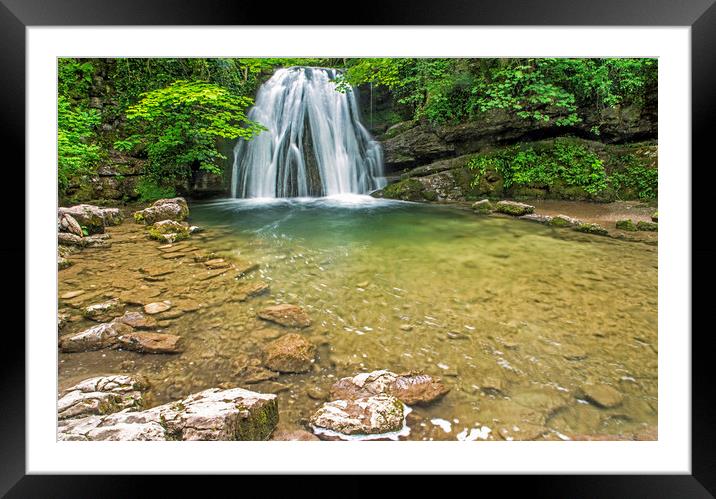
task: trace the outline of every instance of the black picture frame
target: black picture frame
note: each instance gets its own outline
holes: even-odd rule
[[[184,1],[140,0],[107,1],[93,0],[0,0],[0,101],[3,150],[19,153],[11,165],[7,163],[3,176],[16,175],[4,182],[16,208],[24,205],[24,172],[18,165],[25,165],[25,29],[29,26],[210,25],[372,25],[427,25],[682,26],[691,27],[692,107],[692,165],[669,165],[693,174],[699,165],[698,182],[692,182],[692,199],[710,200],[708,175],[715,166],[709,150],[712,140],[708,125],[716,113],[716,0],[598,0],[494,0],[484,1],[446,0],[380,1],[328,19],[317,13],[340,13],[339,5],[322,1],[294,4],[244,3],[221,0]],[[528,477],[530,495],[556,497],[712,497],[716,490],[716,413],[712,404],[714,375],[707,343],[713,327],[698,329],[694,320],[692,328],[692,475],[608,476],[604,475]],[[24,344],[19,328],[7,328],[4,332],[4,355],[0,367],[1,404],[0,413],[0,493],[13,497],[125,497],[144,489],[135,480],[120,476],[53,476],[25,475],[25,367]],[[711,293],[698,293],[693,284],[713,282],[716,246],[697,230],[709,213],[692,206],[692,267],[699,270],[692,280],[692,317],[703,316],[711,304]],[[17,261],[27,264],[24,239],[17,232],[19,209],[13,215],[13,237],[4,237],[3,258],[18,273],[12,296],[6,297],[6,309],[19,310],[26,297],[17,290],[26,288]],[[186,487],[186,478],[174,476],[163,485],[165,496]],[[357,477],[343,481],[343,490],[355,490],[360,486]],[[505,490],[520,482],[501,477],[500,486]],[[241,482],[246,491],[254,484]],[[687,339],[691,331],[679,331]]]

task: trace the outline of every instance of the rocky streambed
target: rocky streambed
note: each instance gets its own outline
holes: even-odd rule
[[[295,440],[404,439],[418,440],[655,439],[657,418],[656,247],[602,237],[543,220],[539,225],[511,219],[528,213],[480,217],[471,211],[375,200],[257,205],[229,201],[188,206],[183,199],[163,200],[135,213],[87,206],[59,210],[59,438],[76,440],[253,439]]]

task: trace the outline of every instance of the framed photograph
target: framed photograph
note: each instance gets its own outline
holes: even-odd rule
[[[209,1],[169,10],[152,1],[97,5],[83,0],[52,3],[1,0],[5,149],[26,148],[12,171],[25,186],[25,242],[9,241],[12,261],[25,260],[25,342],[16,336],[18,354],[5,364],[2,489],[13,497],[106,493],[107,474],[529,474],[537,494],[603,497],[710,497],[714,490],[712,408],[704,329],[692,329],[692,301],[707,310],[708,294],[692,293],[692,257],[705,260],[696,275],[709,276],[712,248],[692,242],[693,219],[692,199],[708,199],[706,176],[692,183],[692,165],[706,157],[706,122],[714,114],[716,9],[710,0],[679,5],[643,0],[624,4],[546,1],[399,6],[390,2],[356,14],[350,26],[286,12],[270,16],[273,26],[246,25],[270,9]],[[133,492],[119,477],[111,479],[116,496]]]

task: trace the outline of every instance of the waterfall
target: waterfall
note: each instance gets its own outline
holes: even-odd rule
[[[361,123],[355,89],[339,93],[333,80],[337,74],[335,69],[303,67],[281,68],[259,89],[255,105],[248,114],[249,119],[260,123],[268,129],[249,141],[240,139],[235,148],[232,176],[232,196],[244,198],[309,197],[326,196],[349,193],[366,194],[384,186],[382,149]]]

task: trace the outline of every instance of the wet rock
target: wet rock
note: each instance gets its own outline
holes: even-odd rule
[[[232,265],[222,258],[214,258],[216,259],[211,259],[204,262],[205,266],[210,269],[216,269],[228,268]]]
[[[485,377],[480,384],[482,389],[485,393],[490,394],[497,395],[503,393],[505,389],[505,385],[502,379],[494,377]]]
[[[144,306],[144,312],[151,315],[158,314],[164,312],[168,310],[172,307],[172,303],[169,301],[158,302],[150,303]]]
[[[582,223],[573,229],[579,232],[592,234],[606,236],[604,235],[608,235],[608,231],[599,225],[591,223],[593,224]]]
[[[65,311],[58,311],[58,329],[61,330],[65,327],[70,320],[71,316],[69,312]]]
[[[287,373],[297,373],[308,372],[311,368],[315,358],[316,347],[299,335],[294,333],[289,333],[267,344],[263,349],[264,365],[270,369],[275,371]]]
[[[165,353],[179,353],[182,351],[180,345],[180,337],[176,335],[163,333],[141,332],[131,332],[133,333],[124,334],[117,337],[116,345],[121,348],[142,353],[152,353],[156,354]]]
[[[521,219],[546,224],[550,223],[553,219],[553,217],[547,215],[543,215],[539,214],[530,213],[519,217]]]
[[[354,435],[359,434],[368,435],[383,434],[402,430],[404,423],[404,407],[402,402],[393,396],[382,394],[353,400],[336,400],[324,403],[311,418],[310,422],[315,432],[320,434],[322,430],[329,430],[344,435]]]
[[[90,305],[83,310],[83,316],[88,319],[98,322],[106,322],[122,314],[123,305],[116,298],[108,301]]]
[[[487,214],[491,213],[494,209],[493,205],[488,199],[484,199],[474,203],[472,206],[473,211],[478,214]]]
[[[585,399],[602,408],[612,408],[621,405],[623,398],[622,394],[611,386],[603,384],[586,384],[581,386],[581,394]]]
[[[240,371],[239,375],[242,382],[248,384],[252,384],[275,379],[279,377],[279,373],[259,366],[247,366],[242,370]]]
[[[243,276],[248,274],[260,268],[259,264],[243,261],[236,261],[234,264],[236,271],[239,276]]]
[[[446,335],[448,339],[453,340],[468,340],[470,337],[466,334],[460,332],[454,331],[449,331]]]
[[[316,436],[309,432],[304,430],[275,430],[271,436],[270,440],[275,441],[319,441],[320,439]]]
[[[280,304],[278,305],[270,306],[263,309],[258,312],[258,317],[281,325],[287,327],[291,327],[304,328],[310,326],[311,322],[310,318],[302,308],[298,306],[289,304]]]
[[[639,221],[636,225],[636,229],[639,231],[658,231],[658,224],[654,222],[643,221]]]
[[[171,220],[163,220],[154,223],[148,228],[147,233],[149,238],[162,242],[168,243],[172,243],[189,238],[188,226],[185,224]]]
[[[204,228],[197,226],[189,226],[188,230],[189,234],[193,234],[197,233],[204,232]]]
[[[157,327],[157,321],[155,318],[151,317],[145,315],[140,312],[127,312],[122,316],[117,319],[119,321],[133,328],[138,329],[153,329]]]
[[[60,421],[58,428],[58,440],[213,440],[267,440],[278,422],[278,411],[276,395],[259,393],[237,388],[223,390],[212,388],[192,395],[184,399],[142,411],[135,412],[127,410],[105,416],[90,416],[85,418],[67,419]]]
[[[178,309],[174,309],[172,310],[166,311],[156,315],[157,319],[161,321],[166,320],[173,320],[183,316],[185,311]]]
[[[552,218],[549,223],[555,227],[574,227],[579,225],[583,222],[575,218],[560,214],[553,217]]]
[[[81,417],[90,415],[107,414],[129,408],[136,409],[141,408],[144,402],[143,395],[149,387],[148,382],[143,377],[120,375],[103,376],[87,379],[67,389],[58,401],[58,418],[63,419]]]
[[[86,247],[91,248],[107,248],[111,246],[110,240],[110,234],[94,234],[96,235],[87,236],[83,238]]]
[[[64,300],[68,300],[84,294],[86,292],[83,290],[74,290],[76,291],[72,291],[66,292],[60,295],[60,298]]]
[[[97,206],[86,204],[82,204],[70,207],[60,207],[58,210],[58,216],[69,215],[77,221],[80,225],[87,229],[88,234],[92,234],[103,233],[105,226],[112,226],[121,223],[123,216],[118,208],[102,208]]]
[[[498,212],[514,216],[520,216],[535,212],[534,211],[534,206],[522,203],[511,201],[499,201],[496,205],[495,210]]]
[[[184,198],[179,197],[168,199],[161,199],[155,202],[151,207],[138,211],[133,214],[135,221],[149,225],[155,224],[156,222],[169,220],[180,222],[187,219],[189,213],[188,206]],[[186,229],[188,235],[188,226]]]
[[[328,400],[329,396],[328,392],[318,387],[310,387],[306,389],[306,395],[310,398],[314,400]]]
[[[334,399],[353,399],[380,394],[389,394],[398,398],[407,405],[427,404],[444,396],[449,390],[443,383],[425,374],[415,374],[399,375],[386,370],[380,370],[367,373],[362,373],[352,377],[343,378],[337,381],[331,388],[330,396]]]
[[[80,247],[87,247],[87,241],[81,236],[67,232],[60,232],[57,236],[59,245],[73,246]]]
[[[74,234],[80,237],[85,236],[80,225],[75,218],[68,214],[65,213],[58,216],[58,232],[65,232]]]
[[[66,258],[58,255],[57,259],[58,269],[59,270],[63,270],[69,268],[72,264],[72,262]]]
[[[245,284],[239,287],[238,292],[246,298],[258,296],[268,292],[270,288],[269,284],[263,281],[256,280]]]
[[[118,337],[124,334],[128,334],[132,332],[132,328],[120,322],[115,321],[107,323],[99,324],[90,328],[74,334],[66,336],[60,339],[60,349],[64,352],[78,352],[102,349],[110,347],[115,344]]]
[[[413,327],[411,325],[407,324],[401,324],[400,327],[401,330],[407,332],[412,331]]]
[[[651,220],[654,222],[658,223],[658,212],[654,212],[651,216]]]
[[[553,389],[540,389],[536,388],[526,390],[512,395],[512,401],[517,404],[527,408],[536,410],[546,415],[552,414],[567,405],[567,399],[563,394]]]
[[[616,222],[616,228],[621,230],[630,231],[637,231],[637,227],[631,219],[623,219],[625,220],[620,220]]]

